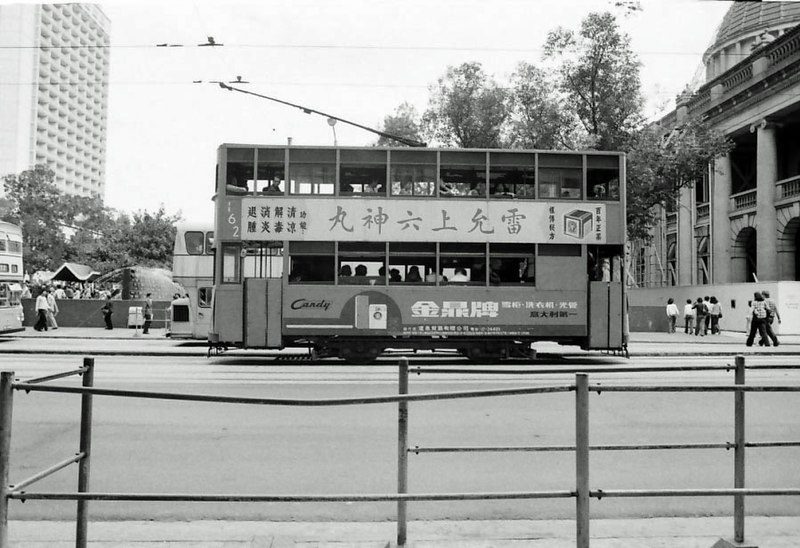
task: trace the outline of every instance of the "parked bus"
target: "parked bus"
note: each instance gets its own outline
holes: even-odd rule
[[[622,153],[463,149],[265,146],[224,144],[218,150],[218,175],[215,200],[215,278],[210,346],[218,348],[276,348],[303,345],[319,356],[336,356],[354,362],[370,362],[386,348],[452,348],[477,361],[528,355],[533,342],[545,340],[591,349],[624,350],[626,346],[624,269],[625,219],[625,161]]]
[[[11,333],[24,330],[23,324],[24,316],[20,299],[22,291],[23,273],[23,253],[22,232],[19,226],[9,223],[0,221],[0,334]]]
[[[170,337],[175,338],[207,339],[211,323],[211,298],[213,287],[214,254],[213,247],[213,226],[209,223],[182,223],[177,226],[173,255],[173,281],[181,285],[187,293],[172,301],[170,307]]]

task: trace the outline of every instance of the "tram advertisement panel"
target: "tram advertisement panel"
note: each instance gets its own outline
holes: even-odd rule
[[[549,333],[553,328],[571,326],[583,330],[587,320],[586,293],[579,291],[540,291],[510,287],[500,287],[487,290],[472,287],[438,288],[426,291],[415,288],[361,289],[341,286],[334,289],[304,285],[287,287],[283,313],[285,327],[289,333],[296,330],[304,332],[318,329],[320,333],[346,335],[388,335],[392,336],[437,335],[459,336],[478,335],[513,336],[532,336]]]
[[[559,243],[606,243],[606,204],[583,202],[548,202],[517,200],[439,200],[368,198],[350,198],[346,200],[274,196],[267,200],[256,198],[242,198],[240,234],[243,240],[395,241],[425,241]]]

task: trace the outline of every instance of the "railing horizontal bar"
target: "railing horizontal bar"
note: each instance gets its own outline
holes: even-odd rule
[[[800,447],[800,441],[766,441],[764,442],[746,442],[744,447]]]
[[[643,385],[639,386],[633,385],[592,385],[588,388],[590,392],[800,392],[800,386],[741,385],[679,385],[671,386]]]
[[[432,393],[355,398],[302,400],[296,399],[258,398],[178,393],[124,390],[89,387],[78,387],[43,385],[30,385],[26,383],[16,383],[14,389],[47,392],[89,394],[104,396],[131,397],[150,399],[158,399],[188,401],[287,406],[328,406],[393,403],[404,401],[423,401],[535,394],[566,392],[574,391],[575,387],[571,385],[564,386],[530,387],[457,392]]]
[[[750,495],[757,496],[796,496],[800,495],[800,488],[782,488],[770,489],[748,488],[726,488],[722,489],[674,489],[652,490],[594,490],[590,492],[590,496],[599,499],[609,497],[691,497],[714,496]]]
[[[442,446],[438,447],[417,447],[408,449],[409,453],[438,453],[461,452],[511,452],[515,451],[534,452],[545,452],[574,451],[576,446]],[[589,450],[596,451],[655,450],[686,449],[731,449],[735,446],[731,443],[693,443],[689,444],[660,444],[638,445],[591,445]]]
[[[575,491],[542,491],[495,493],[438,493],[416,494],[351,494],[329,495],[284,495],[228,494],[127,493],[56,492],[10,493],[8,497],[20,500],[93,500],[116,501],[227,502],[352,502],[409,501],[444,501],[477,500],[530,499],[575,498]]]
[[[463,374],[514,375],[561,374],[572,374],[579,372],[590,374],[595,373],[618,373],[641,372],[694,371],[732,371],[734,366],[680,366],[658,367],[627,367],[623,366],[617,367],[601,367],[586,369],[574,366],[561,368],[539,368],[535,367],[527,369],[488,369],[460,368],[456,369],[436,367],[414,366],[409,373]]]
[[[76,375],[81,375],[86,372],[86,367],[81,367],[81,368],[74,370],[50,375],[31,379],[24,381],[25,384],[37,384],[49,381]],[[15,388],[18,383],[14,383],[13,387]]]
[[[10,492],[18,491],[31,484],[39,480],[49,476],[58,471],[70,465],[71,464],[79,461],[85,457],[85,453],[81,452],[75,455],[55,464],[48,468],[18,483],[9,486]]]

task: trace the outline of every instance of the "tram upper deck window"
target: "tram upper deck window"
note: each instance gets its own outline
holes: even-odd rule
[[[504,285],[535,284],[535,244],[496,243],[489,246],[489,284],[494,285]]]
[[[374,150],[353,150],[345,149],[340,151],[340,193],[344,195],[368,195],[373,194],[386,195],[386,151],[378,149]]]
[[[422,284],[435,285],[435,278],[429,282],[425,280],[428,276],[436,277],[436,244],[427,242],[389,242],[389,284]]]
[[[391,152],[391,162],[390,173],[391,181],[390,190],[392,195],[405,196],[433,196],[435,192],[436,171],[437,161],[435,152],[414,150],[397,150]]]
[[[228,283],[237,284],[241,283],[241,244],[222,244],[222,283]]]
[[[441,243],[439,253],[440,257],[439,262],[441,272],[448,284],[481,285],[486,285],[486,243],[458,243],[448,242]]]
[[[254,165],[254,149],[250,148],[227,148],[227,155],[226,184],[225,189],[227,195],[241,195],[255,192]]]
[[[489,190],[492,196],[501,198],[505,197],[512,198],[518,197],[531,198],[535,197],[535,155],[531,153],[492,153],[490,157]]]
[[[539,163],[538,179],[539,189],[539,198],[569,199],[580,200],[583,195],[583,156],[573,154],[539,154]]]
[[[204,233],[199,231],[187,231],[184,236],[184,240],[187,254],[192,255],[202,255],[204,251]]]
[[[330,195],[334,194],[336,175],[336,151],[332,149],[290,149],[289,179],[290,183],[289,190],[291,194],[303,194]]]
[[[263,148],[258,150],[257,173],[257,186],[260,194],[279,195],[284,194],[285,188],[285,168],[284,163],[285,149],[271,149]]]
[[[587,155],[587,194],[589,199],[600,200],[619,200],[620,196],[619,181],[619,157],[614,155],[604,156],[597,156]]]
[[[289,283],[333,283],[335,277],[334,242],[298,241],[300,242],[289,242],[290,265],[289,274]]]
[[[442,151],[440,158],[439,186],[438,190],[439,196],[452,197],[464,197],[471,196],[478,197],[485,196],[486,190],[486,152],[458,152]]]

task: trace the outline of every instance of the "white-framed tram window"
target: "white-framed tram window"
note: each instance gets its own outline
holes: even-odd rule
[[[222,283],[227,284],[237,284],[241,283],[241,245],[229,243],[222,245]]]

